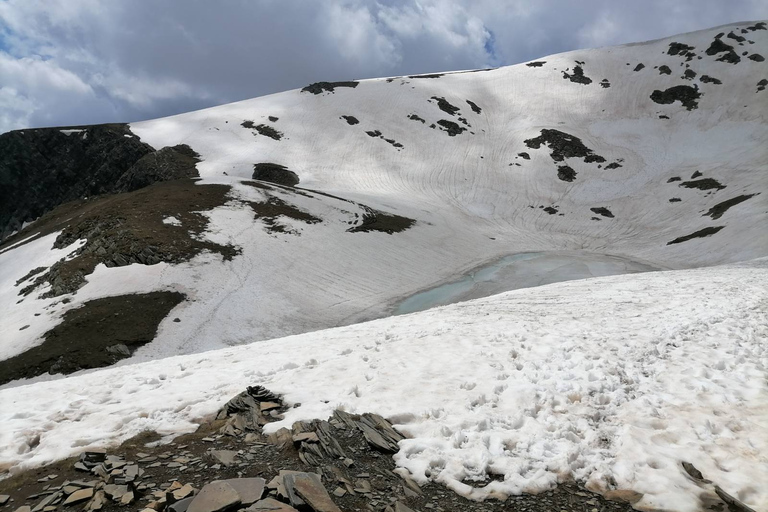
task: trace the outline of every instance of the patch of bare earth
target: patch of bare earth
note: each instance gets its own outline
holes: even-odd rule
[[[103,298],[89,301],[79,307],[65,312],[61,323],[46,333],[42,344],[14,357],[0,361],[0,385],[17,379],[34,377],[45,373],[56,374],[69,374],[79,370],[108,366],[131,355],[136,349],[154,339],[159,324],[175,306],[184,300],[184,294],[168,291],[159,291],[143,294],[133,294]]]

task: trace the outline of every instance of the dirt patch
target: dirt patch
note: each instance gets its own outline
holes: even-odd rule
[[[727,188],[716,180],[712,178],[705,178],[703,179],[683,182],[678,185],[681,187],[696,189],[705,191],[706,190],[713,190],[711,189],[720,190]]]
[[[561,131],[554,129],[542,129],[539,136],[535,138],[524,140],[524,144],[531,149],[538,149],[545,143],[550,149],[550,156],[554,162],[562,162],[566,158],[582,158],[586,164],[594,162],[601,163],[606,162],[603,157],[595,154],[592,150],[585,146],[579,138]]]
[[[456,136],[467,130],[456,123],[448,120],[438,120],[437,123],[441,128],[442,131],[446,131],[449,136]]]
[[[726,226],[718,226],[716,227],[708,227],[701,230],[695,232],[689,235],[683,236],[673,240],[667,243],[667,245],[677,244],[696,238],[701,238],[709,236],[715,234]]]
[[[297,174],[282,165],[271,163],[258,163],[253,166],[254,170],[252,177],[253,179],[289,186],[294,186],[298,184],[300,180]]]
[[[436,100],[439,109],[453,116],[458,112],[460,112],[460,108],[455,106],[448,102],[445,98],[433,96],[431,99]]]
[[[737,205],[759,194],[741,195],[722,202],[714,206],[707,212],[702,216],[710,216],[713,220],[717,220],[724,214],[732,207]]]
[[[349,125],[354,125],[359,124],[359,120],[355,117],[350,115],[342,115],[341,118],[345,120]]]
[[[25,292],[29,293],[47,281],[52,287],[44,296],[51,297],[74,292],[85,283],[85,279],[100,262],[109,267],[130,265],[134,263],[152,265],[160,262],[177,263],[188,260],[204,251],[220,254],[224,259],[230,259],[239,253],[238,248],[202,240],[200,236],[208,226],[208,219],[200,213],[227,203],[229,187],[224,185],[196,185],[193,180],[177,180],[152,185],[134,192],[102,197],[92,200],[63,205],[41,219],[35,224],[41,235],[63,229],[54,244],[54,248],[66,248],[79,239],[87,239],[86,243],[76,251],[77,256],[69,260],[62,260],[52,266],[50,270],[37,278]],[[165,224],[163,220],[171,215],[179,220],[180,226]]]
[[[44,334],[44,343],[14,357],[0,361],[0,385],[22,378],[31,378],[45,373],[58,374],[69,374],[79,370],[108,366],[131,355],[137,348],[152,341],[156,334],[158,325],[172,309],[184,300],[185,296],[179,292],[162,291],[143,294],[131,294],[88,301],[78,308],[67,311],[63,316],[61,323]]]
[[[349,88],[357,88],[358,82],[356,81],[341,81],[337,82],[319,82],[311,84],[301,89],[301,92],[309,92],[316,95],[325,92],[329,92],[334,93],[335,89],[340,87]]]
[[[698,108],[698,100],[703,95],[699,91],[697,86],[679,85],[667,89],[663,91],[659,90],[654,90],[650,96],[651,100],[659,104],[671,104],[679,100],[683,106],[689,111]]]
[[[299,235],[299,233],[280,223],[278,219],[281,216],[303,222],[307,224],[313,224],[322,222],[322,219],[315,216],[283,201],[275,196],[271,196],[266,202],[246,202],[252,209],[255,214],[255,218],[262,221],[267,227],[267,231],[272,234],[277,233],[285,233]]]
[[[374,231],[392,234],[404,231],[411,227],[415,222],[415,220],[394,214],[382,212],[366,206],[357,204],[362,207],[365,211],[359,224],[347,230],[349,232],[369,232]]]
[[[567,71],[563,71],[563,78],[572,82],[584,85],[592,84],[592,79],[584,75],[583,68],[579,65],[575,65],[572,75],[566,72]]]

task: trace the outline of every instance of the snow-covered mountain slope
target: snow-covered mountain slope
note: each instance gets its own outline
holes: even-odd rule
[[[108,369],[53,382],[0,390],[0,462],[17,470],[62,458],[91,446],[120,441],[148,429],[170,434],[193,430],[198,419],[209,416],[248,385],[259,384],[284,395],[289,404],[302,404],[287,413],[284,422],[268,424],[273,431],[296,420],[328,417],[337,406],[350,412],[377,412],[391,419],[409,438],[401,442],[395,462],[420,482],[431,478],[472,499],[538,491],[575,477],[597,490],[630,489],[645,495],[635,506],[643,510],[698,511],[713,492],[712,485],[688,479],[680,462],[690,462],[718,486],[759,511],[768,509],[768,387],[768,258],[737,265],[618,276],[569,282],[516,291],[433,310],[221,350]]]
[[[71,228],[82,215],[78,209],[50,233],[60,233],[57,250],[80,238],[90,238],[87,261],[74,253],[76,271],[48,280],[23,297],[18,292],[36,279],[32,271],[50,269],[52,236],[0,251],[0,273],[3,340],[0,357],[9,358],[41,343],[43,335],[62,321],[62,315],[89,300],[117,294],[172,290],[187,296],[160,325],[155,341],[134,352],[132,361],[200,351],[350,323],[388,314],[405,296],[460,277],[464,272],[506,255],[524,252],[574,251],[619,257],[660,268],[682,268],[746,260],[767,255],[768,126],[766,120],[768,32],[763,22],[735,24],[646,43],[566,53],[524,64],[491,70],[320,84],[306,88],[130,126],[132,132],[157,149],[184,143],[200,155],[200,197],[211,183],[230,186],[226,199],[191,217],[189,208],[150,195],[134,202],[155,203],[153,224],[131,248],[139,259],[113,255],[115,240],[105,249],[94,242],[100,229]],[[182,258],[173,252],[158,260],[151,252],[169,236],[192,228],[192,244],[208,244]],[[75,293],[59,288],[72,275],[86,284]],[[249,181],[253,176],[298,185],[301,189]],[[34,225],[19,235],[35,235]],[[366,230],[374,222],[381,230]]]

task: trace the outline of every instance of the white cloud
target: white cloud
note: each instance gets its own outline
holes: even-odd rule
[[[641,3],[621,0],[537,0],[329,0],[317,3],[300,0],[253,0],[249,2],[216,3],[173,0],[152,3],[123,0],[1,0],[0,5],[0,131],[26,126],[136,120],[157,117],[298,87],[314,81],[420,73],[511,64],[577,48],[645,40],[726,23],[768,17],[768,4],[763,0],[680,0],[672,4],[664,0],[649,0]]]

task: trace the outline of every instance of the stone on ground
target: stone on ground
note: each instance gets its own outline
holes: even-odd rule
[[[240,497],[237,491],[231,485],[224,481],[214,481],[204,486],[198,494],[194,498],[188,507],[187,512],[219,512],[233,508],[240,504]]]

